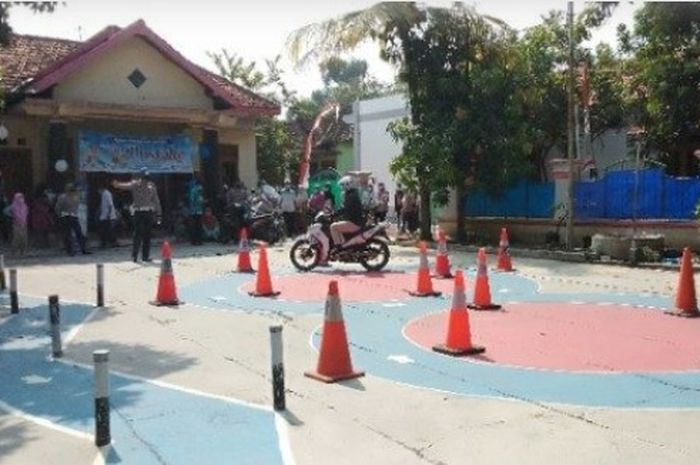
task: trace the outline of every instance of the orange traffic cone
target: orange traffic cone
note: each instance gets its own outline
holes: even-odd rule
[[[446,341],[444,344],[440,344],[433,346],[433,350],[440,353],[456,356],[481,353],[485,351],[484,347],[472,345],[469,315],[466,303],[464,276],[462,270],[457,270],[454,282],[454,290],[453,299],[448,321]]]
[[[248,292],[251,296],[260,297],[271,297],[279,295],[280,293],[273,290],[268,263],[266,249],[266,244],[261,243],[259,251],[259,261],[258,270],[256,278],[256,286],[255,291]]]
[[[175,306],[181,304],[182,302],[178,300],[172,265],[171,258],[172,254],[170,245],[167,241],[162,244],[161,252],[162,258],[161,269],[156,299],[150,303],[157,306]]]
[[[675,306],[676,310],[668,313],[672,315],[684,317],[693,318],[700,316],[698,309],[695,289],[694,276],[692,262],[692,252],[686,247],[683,251],[681,266],[675,302]]]
[[[493,304],[491,300],[490,288],[487,267],[487,260],[485,250],[484,248],[480,248],[478,253],[477,262],[477,274],[475,284],[474,299],[472,304],[468,305],[468,308],[476,310],[495,310],[502,309],[500,305]]]
[[[500,238],[498,255],[497,256],[497,265],[496,270],[504,272],[510,272],[514,271],[509,250],[509,244],[508,233],[506,228],[502,228]]]
[[[240,234],[240,239],[238,249],[238,257],[237,272],[244,273],[250,273],[254,272],[251,262],[250,257],[250,249],[247,234],[247,230],[244,228],[242,228]]]
[[[305,371],[305,376],[328,383],[364,376],[364,372],[357,372],[353,370],[342,313],[337,280],[329,282],[329,288],[324,315],[324,324],[317,368],[313,371]]]
[[[442,293],[434,291],[427,258],[427,247],[425,241],[420,241],[420,263],[417,278],[417,289],[414,291],[409,291],[410,295],[419,297],[440,296]]]
[[[438,244],[435,268],[435,274],[437,278],[452,278],[453,276],[451,270],[447,249],[446,238],[443,230],[438,228]]]

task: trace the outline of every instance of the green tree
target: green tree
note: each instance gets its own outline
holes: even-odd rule
[[[257,169],[260,177],[272,184],[282,184],[286,176],[295,171],[298,166],[298,154],[300,150],[300,143],[287,122],[275,117],[263,117],[256,120],[256,137]],[[269,99],[277,102],[282,105],[297,101],[294,92],[290,91],[284,83],[279,56],[265,62],[266,71],[259,70],[255,61],[248,61],[236,54],[223,49],[219,52],[208,52],[220,75],[232,82],[257,92]]]
[[[401,47],[414,66],[402,68],[401,76],[414,90],[411,105],[416,117],[411,129],[416,135],[408,133],[402,124],[394,127],[393,134],[403,141],[407,149],[394,163],[394,170],[410,168],[417,172],[424,171],[422,176],[432,192],[434,201],[445,203],[447,188],[454,187],[457,200],[457,230],[459,239],[464,239],[464,204],[467,191],[471,189],[485,189],[496,194],[527,170],[527,164],[523,162],[523,139],[521,106],[517,100],[518,82],[515,65],[514,43],[517,38],[514,31],[501,23],[477,14],[475,10],[458,5],[448,10],[436,10],[430,13],[427,21],[418,34],[411,34]]]
[[[519,62],[520,88],[527,133],[526,147],[529,153],[528,159],[542,181],[546,176],[545,156],[556,146],[563,148],[566,144],[567,80],[566,76],[568,39],[565,13],[561,11],[550,11],[539,24],[526,30],[516,45]],[[611,14],[616,5],[604,2],[589,5],[576,16],[574,26],[574,57],[580,68],[585,62],[589,71],[589,88],[590,120],[592,139],[597,138],[607,130],[622,127],[625,106],[622,82],[622,62],[607,45],[599,45],[594,53],[583,44],[591,38],[591,31],[601,25]],[[579,86],[578,104],[583,106],[585,97]]]
[[[420,35],[420,28],[426,23],[428,14],[437,9],[423,7],[413,2],[382,2],[366,9],[355,11],[333,19],[308,25],[292,33],[288,41],[288,48],[293,59],[301,65],[314,59],[321,61],[352,49],[369,38],[378,43],[381,57],[387,61],[401,67],[406,76],[414,76],[412,69],[414,63],[407,54],[411,52],[404,45],[414,36]],[[420,158],[415,161],[417,181],[421,202],[421,236],[427,240],[430,236],[430,215],[431,183],[429,154],[420,154],[415,150],[409,150]],[[408,79],[406,83],[412,112],[410,123],[414,128],[419,126],[421,112],[420,105],[412,103],[418,101],[419,83]],[[423,140],[429,139],[431,135],[422,135]]]
[[[697,164],[691,162],[693,152],[700,145],[700,3],[646,3],[636,14],[632,32],[623,26],[618,30],[623,49],[630,57],[625,73],[628,86],[627,90],[631,108],[637,124],[647,130],[647,141],[649,146],[660,151],[671,173],[685,175],[698,172]]]

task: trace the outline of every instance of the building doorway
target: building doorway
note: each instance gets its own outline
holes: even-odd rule
[[[19,192],[23,193],[28,201],[34,197],[32,189],[33,183],[31,157],[32,153],[30,149],[26,148],[6,147],[0,147],[0,167],[4,184],[4,192],[1,192],[10,203],[15,193]]]
[[[240,179],[239,176],[239,149],[238,145],[219,145],[218,149],[219,151],[219,157],[221,169],[222,181],[226,185],[231,186]]]

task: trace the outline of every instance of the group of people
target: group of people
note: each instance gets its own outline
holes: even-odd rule
[[[341,220],[335,222],[332,231],[335,244],[342,244],[344,235],[361,228],[370,216],[375,222],[386,221],[390,210],[390,194],[383,183],[360,185],[341,181],[341,195],[336,199],[330,184],[315,188],[309,193],[301,186],[295,188],[288,180],[279,190],[261,180],[256,189],[250,190],[240,181],[225,186],[216,198],[206,200],[203,187],[197,179],[193,178],[170,223],[174,235],[187,235],[192,244],[199,245],[207,240],[220,241],[222,234],[221,216],[233,209],[252,209],[259,212],[281,211],[288,238],[302,234],[319,211],[334,213]],[[60,195],[55,195],[48,189],[39,189],[32,200],[28,203],[23,193],[15,193],[10,203],[0,194],[0,233],[5,243],[11,243],[14,251],[21,256],[28,251],[30,228],[38,246],[48,247],[51,232],[57,228],[61,235],[64,248],[69,255],[89,254],[85,233],[85,214],[80,211],[82,203],[81,192],[75,184],[69,183]],[[163,214],[157,188],[145,168],[132,176],[132,180],[127,182],[113,181],[100,186],[97,213],[101,248],[117,246],[116,226],[123,215],[115,206],[112,189],[130,192],[132,199],[129,216],[134,233],[131,257],[135,263],[140,256],[143,261],[151,261],[150,248],[153,227],[161,223]],[[413,233],[418,227],[418,204],[415,194],[398,187],[394,195],[394,210],[399,231]],[[0,193],[4,193],[3,179],[0,171]]]

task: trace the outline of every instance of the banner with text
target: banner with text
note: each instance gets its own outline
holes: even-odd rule
[[[152,173],[193,173],[193,159],[196,154],[197,146],[191,138],[183,135],[155,137],[139,137],[123,136],[87,131],[82,131],[79,135],[78,149],[79,153],[79,167],[82,172],[105,172],[122,173],[137,172],[145,167]]]

